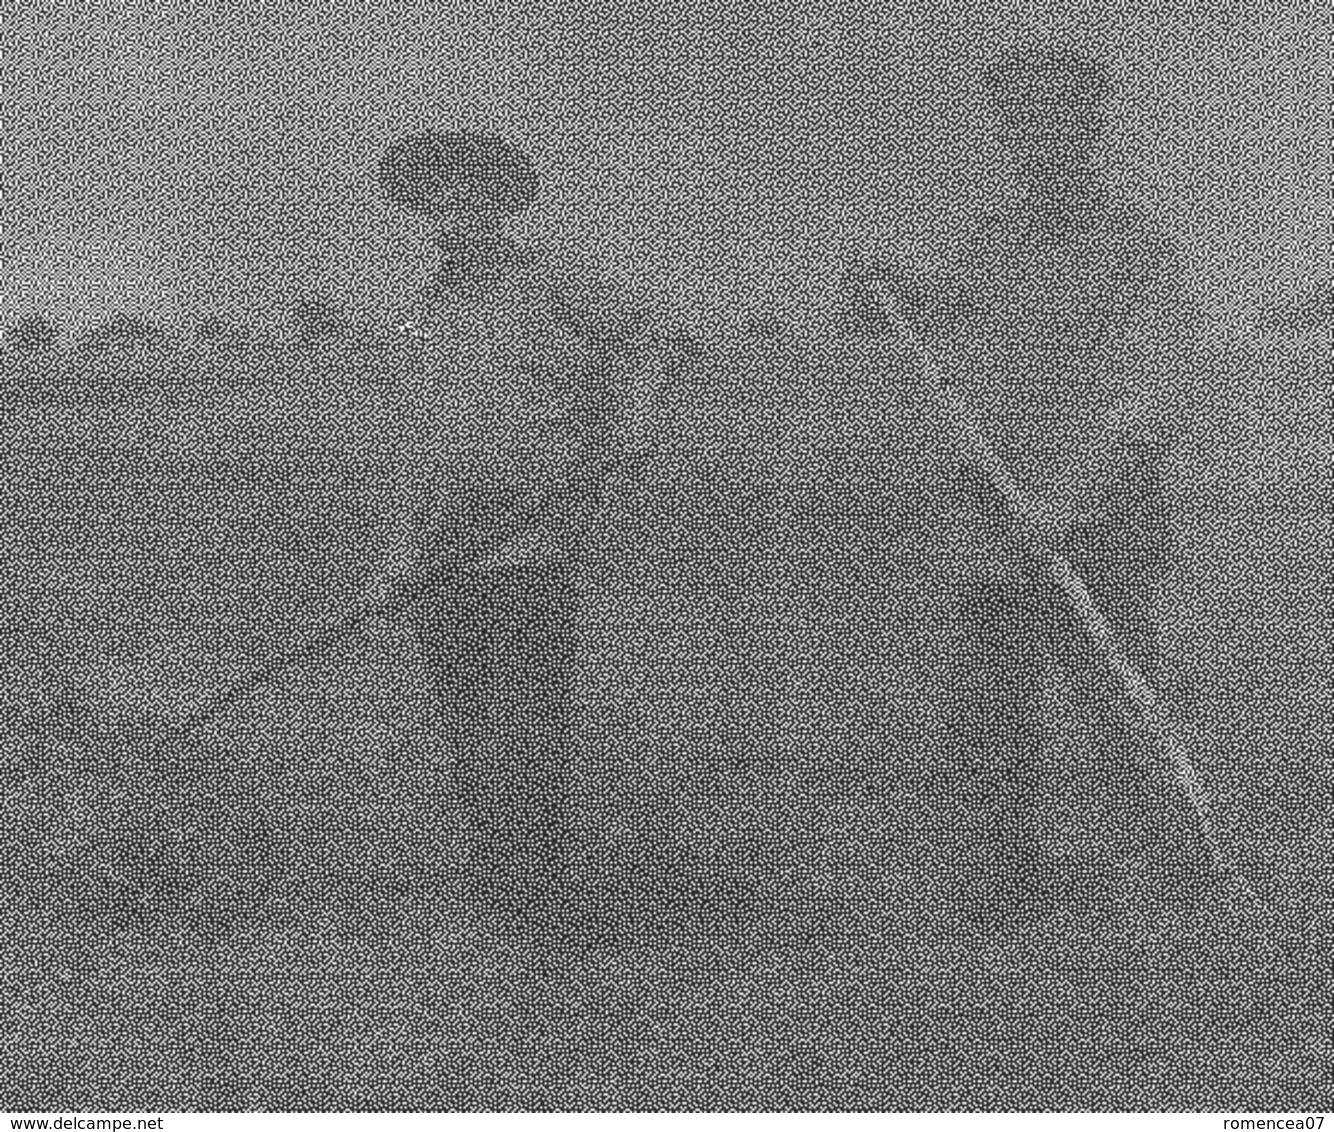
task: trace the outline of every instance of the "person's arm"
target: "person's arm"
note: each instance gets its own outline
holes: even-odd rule
[[[1130,308],[1123,315],[1122,339],[1107,351],[1110,363],[1125,368],[1119,383],[1124,395],[1104,413],[1089,437],[1086,458],[1075,463],[1062,545],[1070,560],[1083,572],[1136,663],[1151,677],[1158,669],[1156,598],[1158,587],[1171,577],[1176,550],[1169,497],[1169,460],[1187,416],[1194,373],[1195,313],[1173,250],[1165,240],[1145,244],[1141,272],[1130,289]]]
[[[589,272],[563,273],[535,256],[525,283],[552,324],[579,344],[566,363],[573,378],[573,397],[568,414],[560,422],[561,442],[565,452],[551,476],[531,489],[510,517],[510,533],[479,560],[484,567],[499,566],[529,558],[561,554],[573,546],[612,473],[624,456],[624,439],[618,426],[627,412],[627,403],[645,368],[652,366],[656,355],[673,348],[670,338],[649,313],[624,301]]]
[[[1074,520],[1092,521],[1106,506],[1108,500],[1134,492],[1146,477],[1158,475],[1184,425],[1199,377],[1196,371],[1199,313],[1175,247],[1167,239],[1147,231],[1139,247],[1138,269],[1129,288],[1129,302],[1110,359],[1124,370],[1118,382],[1124,393],[1103,414],[1096,431],[1090,438],[1090,457],[1072,494]]]

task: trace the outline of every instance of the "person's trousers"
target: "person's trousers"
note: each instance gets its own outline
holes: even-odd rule
[[[469,859],[466,892],[478,911],[516,917],[543,916],[559,898],[571,847],[571,698],[575,658],[577,601],[572,563],[561,561],[464,571],[417,626],[417,635],[427,659],[451,737],[454,782],[464,810]]]
[[[1190,821],[1147,740],[1129,716],[1124,696],[1074,611],[1039,559],[1031,557],[1023,564],[976,579],[961,600],[954,692],[958,708],[956,773],[962,789],[961,806],[971,814],[972,912],[982,918],[1027,918],[1047,912],[1081,880],[1043,844],[1054,828],[1046,812],[1063,790],[1075,789],[1103,803],[1099,814],[1085,814],[1103,853],[1167,858],[1169,871],[1192,856]],[[1161,673],[1157,637],[1157,589],[1171,568],[1172,547],[1162,486],[1147,471],[1130,490],[1107,500],[1099,518],[1072,531],[1063,548],[1134,662],[1152,680]],[[1048,755],[1052,728],[1068,726],[1070,718],[1050,717],[1052,682],[1056,676],[1067,696],[1064,711],[1081,713],[1076,743],[1084,745],[1073,773],[1090,781],[1052,783]],[[988,497],[985,511],[995,519],[998,545],[1019,545],[1004,535],[1002,508]],[[1154,832],[1169,826],[1184,844],[1168,845]],[[986,496],[991,490],[978,480],[967,487],[975,495]]]
[[[960,816],[959,836],[971,843],[960,847],[968,864],[964,899],[972,919],[1002,922],[1041,914],[1050,898],[1051,879],[1041,844],[1041,753],[1043,732],[1041,711],[1046,613],[1039,590],[1029,577],[1022,575],[978,578],[960,601],[954,685],[957,721],[951,787]]]
[[[1099,800],[1097,811],[1105,830],[1100,841],[1139,876],[1137,900],[1143,905],[1190,903],[1200,898],[1218,878],[1197,816],[1165,755],[1118,694],[1101,658],[1095,655],[1085,635],[1067,627],[1067,636],[1076,637],[1079,647],[1066,650],[1073,699],[1100,740],[1089,773],[1092,779],[1086,792]],[[1163,451],[1148,450],[1131,480],[1105,497],[1099,517],[1072,530],[1064,550],[1110,622],[1128,656],[1169,707],[1173,687],[1159,641],[1159,589],[1171,579],[1177,548],[1171,528]]]

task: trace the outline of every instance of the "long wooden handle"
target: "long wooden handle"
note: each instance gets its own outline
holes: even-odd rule
[[[258,667],[161,735],[157,747],[187,739],[255,689],[264,687],[288,671],[342,645],[378,617],[401,614],[464,571],[477,568],[511,540],[561,517],[577,526],[592,499],[618,462],[611,438],[615,405],[614,362],[607,351],[590,363],[587,388],[580,409],[583,437],[582,450],[572,469],[557,487],[544,483],[511,506],[487,515],[470,515],[420,557],[400,576],[377,580],[347,614],[302,643]]]

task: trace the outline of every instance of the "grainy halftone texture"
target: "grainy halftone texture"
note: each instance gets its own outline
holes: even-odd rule
[[[1062,229],[1006,213],[984,219],[917,308],[940,358],[1028,489],[1069,506],[1068,550],[1188,734],[1226,843],[1255,891],[1239,899],[1211,867],[1190,808],[980,476],[925,407],[920,373],[861,301],[810,317],[757,317],[746,331],[674,351],[648,401],[632,405],[620,460],[539,537],[486,547],[511,507],[558,471],[567,450],[534,399],[566,387],[549,321],[459,320],[422,338],[355,341],[338,320],[300,343],[264,343],[223,322],[205,335],[104,335],[68,350],[32,333],[4,355],[4,900],[1,1106],[16,1110],[889,1109],[1314,1109],[1329,1099],[1328,890],[1328,354],[1317,342],[1205,347],[1173,282],[1171,240],[1131,212],[1099,204]],[[424,551],[434,562],[411,601],[328,636],[365,593]],[[1173,407],[1171,429],[1122,438],[1103,411],[1136,394]],[[784,137],[756,132],[725,164],[739,176],[783,176]],[[183,734],[181,722],[226,699],[205,725]],[[273,663],[312,640],[299,665]]]

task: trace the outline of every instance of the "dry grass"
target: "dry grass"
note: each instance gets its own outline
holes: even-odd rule
[[[1152,877],[1127,860],[1089,907],[1070,909],[1036,929],[968,929],[935,906],[924,860],[894,853],[893,823],[914,795],[866,772],[879,743],[933,735],[929,683],[903,677],[893,698],[874,699],[878,671],[918,672],[893,642],[910,623],[927,640],[950,616],[939,600],[955,568],[929,556],[894,581],[880,567],[941,530],[929,494],[894,518],[868,504],[861,527],[830,530],[831,557],[794,554],[791,535],[884,488],[854,462],[796,465],[794,494],[781,468],[717,459],[709,471],[678,464],[658,472],[695,500],[689,513],[655,515],[641,489],[616,492],[592,544],[601,564],[586,580],[592,616],[581,683],[583,780],[589,821],[639,805],[646,826],[697,838],[696,868],[790,882],[774,931],[746,943],[744,910],[712,941],[635,940],[542,953],[507,936],[475,931],[457,914],[447,878],[463,844],[432,709],[405,634],[380,623],[330,663],[291,675],[224,717],[187,752],[199,777],[227,783],[281,832],[268,890],[246,916],[221,914],[221,939],[178,911],[147,922],[58,912],[59,885],[42,886],[44,868],[88,878],[121,788],[73,756],[38,758],[11,727],[5,810],[24,817],[6,831],[8,896],[40,894],[35,906],[10,900],[0,961],[6,1022],[0,1106],[24,1109],[434,1109],[455,1107],[1317,1109],[1328,1095],[1330,1011],[1320,965],[1327,952],[1330,838],[1320,802],[1328,793],[1328,641],[1317,632],[1308,561],[1328,557],[1329,512],[1309,509],[1310,483],[1246,445],[1253,429],[1220,410],[1182,452],[1184,559],[1168,636],[1183,715],[1202,741],[1203,766],[1258,896],[1246,907],[1208,896],[1191,909],[1160,906]],[[1302,522],[1272,520],[1257,541],[1246,508],[1202,513],[1189,499],[1237,496],[1201,471],[1205,451],[1234,479],[1278,474]],[[1300,391],[1253,402],[1279,437],[1302,415]],[[784,849],[755,869],[755,844]],[[969,569],[966,523],[954,534]],[[1289,406],[1275,424],[1262,405]],[[675,818],[658,820],[673,790]],[[720,764],[718,735],[734,756]]]

